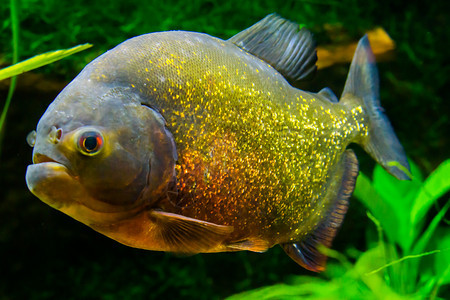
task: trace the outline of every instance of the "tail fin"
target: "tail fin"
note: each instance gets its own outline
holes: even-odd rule
[[[409,165],[405,153],[392,128],[388,119],[384,113],[379,100],[379,84],[378,71],[375,63],[375,59],[366,34],[359,42],[352,62],[342,96],[342,100],[345,104],[346,99],[356,98],[361,101],[369,121],[369,134],[362,144],[365,150],[382,166],[392,175],[399,179],[404,180],[410,179],[409,172]]]

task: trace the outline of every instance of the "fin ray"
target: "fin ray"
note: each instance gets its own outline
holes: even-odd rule
[[[195,253],[204,252],[219,245],[233,230],[233,226],[224,226],[171,213],[160,211],[151,211],[150,216],[155,222],[161,238],[172,252],[185,253]]]
[[[315,73],[317,57],[316,52],[316,45],[311,32],[305,28],[299,29],[299,25],[283,18],[275,14],[270,14],[257,23],[232,37],[228,40],[244,50],[260,58],[268,63],[283,75],[286,79],[292,83],[306,79]]]
[[[260,239],[252,238],[251,238],[245,240],[232,243],[226,245],[228,249],[229,248],[233,250],[246,250],[254,252],[266,252],[269,247],[268,241]]]
[[[391,125],[380,104],[379,95],[379,78],[374,55],[371,49],[367,34],[359,42],[352,61],[342,96],[341,103],[356,98],[361,102],[366,111],[369,121],[369,135],[364,141],[362,145],[367,152],[382,166],[391,174],[397,178],[403,180],[410,179],[407,173],[403,172],[401,168],[396,167],[395,161],[410,172],[409,165],[404,150],[395,134]]]
[[[332,200],[334,204],[327,218],[324,219],[313,232],[302,241],[291,243],[286,243],[281,245],[286,253],[296,262],[303,267],[311,271],[320,272],[324,270],[326,264],[327,256],[318,250],[320,244],[328,248],[331,247],[332,242],[343,222],[346,213],[348,209],[348,201],[354,189],[358,172],[358,162],[354,153],[351,149],[346,151],[339,167],[340,169],[336,175],[340,176],[340,185],[333,185],[329,188],[337,188],[337,192],[331,194],[334,199]],[[338,180],[338,178],[332,180]]]

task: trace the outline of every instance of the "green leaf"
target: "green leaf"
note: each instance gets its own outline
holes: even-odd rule
[[[398,225],[400,221],[398,215],[396,214],[392,203],[381,197],[374,187],[372,183],[368,177],[361,173],[360,173],[357,179],[355,190],[353,195],[364,204],[380,223],[388,238],[393,243],[399,243],[401,239],[399,236]]]
[[[444,227],[446,228],[441,228],[440,234],[438,235],[437,244],[437,248],[442,250],[440,253],[436,254],[435,265],[436,274],[440,281],[441,285],[450,283],[450,231],[449,227]]]
[[[418,194],[413,203],[411,214],[411,220],[413,225],[417,225],[424,217],[433,203],[435,201],[445,193],[450,190],[450,158],[439,165],[437,169],[433,171],[423,184]]]
[[[416,165],[411,161],[409,161],[413,177],[411,181],[407,180],[399,180],[392,176],[384,169],[380,165],[376,165],[374,169],[373,178],[373,184],[376,191],[385,199],[399,208],[410,207],[411,203],[410,201],[414,198],[420,187],[422,183],[422,178],[420,171]]]
[[[433,219],[425,231],[420,237],[414,247],[411,253],[413,255],[420,255],[424,250],[426,248],[439,225],[440,221],[444,218],[446,213],[450,207],[450,202],[447,202],[446,204]],[[413,260],[409,262],[409,266],[410,273],[412,277],[416,278],[419,271],[419,266],[420,260]],[[434,250],[431,252],[435,251],[439,252],[439,250]],[[422,275],[422,272],[419,273]],[[440,247],[437,248],[440,249]]]
[[[368,272],[385,264],[385,258],[383,252],[383,247],[380,246],[363,253],[354,266],[348,266],[343,268],[347,272],[338,272],[338,276],[332,276],[330,280],[309,276],[298,276],[294,277],[289,284],[279,284],[265,287],[230,296],[227,300],[254,299],[337,299],[404,299],[393,291],[384,281],[381,274],[368,274]]]
[[[415,254],[422,252],[424,250],[440,222],[445,216],[446,213],[450,207],[450,201],[448,201],[445,205],[433,219],[430,223],[428,227],[422,235],[416,244],[412,253]]]
[[[384,249],[385,245],[381,244],[376,247],[371,249],[370,249],[363,253],[356,263],[353,270],[358,276],[372,292],[376,297],[376,299],[402,299],[402,297],[394,292],[392,290],[386,283],[383,277],[383,272],[374,272],[373,270],[379,269],[386,264],[386,258]]]
[[[420,282],[419,284],[420,288],[418,294],[424,295],[428,299],[436,299],[436,297],[439,293],[439,288],[443,285],[450,283],[450,228],[447,226],[440,226],[436,231],[427,248],[430,249],[434,249],[435,254],[429,256],[421,261],[419,269],[420,271]]]
[[[258,299],[262,300],[267,299],[305,299],[303,297],[314,298],[310,295],[319,291],[326,294],[335,288],[324,280],[315,277],[303,276],[297,279],[297,284],[295,285],[279,284],[265,287],[233,295],[227,298],[227,300],[254,299]]]
[[[378,165],[374,168],[373,182],[373,186],[376,191],[392,209],[391,215],[395,215],[396,221],[396,225],[393,227],[387,227],[383,226],[386,232],[394,230],[397,238],[395,241],[401,246],[404,253],[408,253],[408,252],[416,237],[417,231],[410,229],[412,229],[410,217],[410,212],[416,196],[422,185],[421,176],[419,169],[414,163],[410,161],[411,168],[413,177],[411,181],[400,181],[392,176],[380,166]],[[378,220],[380,218],[376,216]]]
[[[92,44],[82,44],[69,49],[52,51],[35,56],[31,58],[8,67],[0,70],[0,80],[12,77],[20,74],[40,67],[54,62],[78,52],[86,49],[92,47]]]

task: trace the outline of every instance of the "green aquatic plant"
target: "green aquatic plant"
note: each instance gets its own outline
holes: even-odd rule
[[[6,79],[20,74],[46,65],[62,59],[66,57],[86,49],[92,47],[92,44],[83,44],[71,48],[65,49],[61,49],[44,53],[18,63],[16,63],[8,67],[4,68],[0,70],[0,80]]]
[[[17,0],[10,0],[10,14],[12,34],[12,51],[13,55],[12,59],[12,63],[15,64],[18,62],[19,54],[19,22],[17,10]],[[0,118],[0,154],[1,152],[1,142],[3,138],[3,125],[5,121],[6,117],[16,85],[17,77],[13,76],[9,87],[8,94],[1,113]]]
[[[427,217],[430,210],[440,197],[450,190],[450,160],[445,160],[425,181],[416,166],[411,164],[413,176],[413,180],[404,182],[390,178],[389,174],[380,167],[375,168],[372,181],[362,174],[358,179],[355,195],[372,213],[379,222],[380,232],[379,244],[384,245],[385,255],[388,261],[395,262],[375,271],[382,272],[392,288],[402,294],[418,293],[420,295],[436,294],[440,286],[450,282],[450,264],[437,264],[423,263],[422,257],[424,253],[434,255],[438,262],[443,259],[450,262],[450,249],[448,241],[440,236],[443,230],[449,232],[448,227],[437,229],[450,206],[448,199],[435,216],[429,222]],[[439,250],[432,252],[426,252],[430,244],[437,244]]]
[[[369,250],[358,254],[353,248],[347,251],[348,256],[357,259],[353,265],[345,255],[329,249],[322,249],[326,254],[339,262],[330,263],[323,277],[303,276],[291,277],[288,284],[278,284],[234,295],[227,299],[233,300],[242,299],[298,299],[306,297],[312,299],[328,299],[338,297],[344,299],[414,299],[437,299],[441,287],[450,283],[450,232],[447,224],[441,225],[450,204],[449,199],[443,199],[445,203],[434,216],[430,216],[430,209],[443,201],[437,201],[450,190],[450,160],[446,160],[424,181],[416,164],[412,164],[412,181],[399,181],[393,178],[379,166],[375,168],[372,181],[363,174],[359,175],[354,195],[369,209],[368,216],[375,224],[377,235],[367,233]]]

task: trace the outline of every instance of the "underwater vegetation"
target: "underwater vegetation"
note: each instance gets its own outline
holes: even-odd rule
[[[23,0],[17,1],[20,32],[17,37],[19,54],[13,61],[13,54],[9,0],[0,2],[0,63],[3,67],[47,51],[66,48],[85,43],[94,44],[93,48],[18,77],[17,87],[6,115],[0,160],[0,262],[1,268],[0,299],[78,299],[82,298],[111,299],[156,299],[160,298],[205,299],[242,298],[246,295],[260,298],[287,299],[308,297],[315,298],[384,298],[386,294],[393,298],[448,299],[450,294],[448,271],[449,260],[448,165],[450,138],[448,134],[450,105],[446,100],[450,68],[448,58],[450,9],[448,1],[421,2],[407,1],[282,1],[223,1],[200,0],[189,3],[182,1],[78,1],[62,6],[58,0]],[[246,253],[206,254],[185,257],[127,248],[107,239],[48,207],[30,194],[24,182],[25,169],[30,162],[31,150],[24,140],[48,105],[66,84],[92,59],[128,38],[148,32],[179,29],[203,32],[226,39],[274,11],[311,29],[319,45],[338,45],[353,43],[367,31],[381,25],[395,42],[396,49],[388,61],[380,64],[381,100],[400,140],[412,162],[413,181],[405,183],[389,178],[380,167],[373,168],[373,163],[359,149],[355,149],[362,168],[344,225],[333,245],[334,251],[324,250],[330,258],[326,272],[318,276],[303,270],[294,263],[277,246],[263,254]],[[301,88],[319,92],[325,81],[339,96],[349,64],[334,64]],[[0,84],[0,107],[4,106],[10,80],[2,80]]]
[[[379,166],[374,167],[373,181],[361,173],[358,178],[355,193],[356,198],[363,203],[368,210],[368,216],[375,225],[367,228],[366,241],[369,249],[362,253],[351,248],[347,249],[347,255],[328,249],[322,249],[329,255],[338,261],[329,265],[324,278],[308,276],[293,276],[287,280],[289,284],[276,285],[242,293],[232,296],[226,299],[331,299],[338,295],[342,299],[438,299],[440,288],[450,283],[450,238],[447,219],[442,222],[450,206],[450,201],[445,202],[444,206],[439,208],[437,214],[431,216],[431,221],[427,223],[425,217],[437,200],[450,190],[450,160],[446,160],[425,180],[416,165],[412,163],[412,182],[398,182]],[[447,222],[447,226],[438,226]]]

